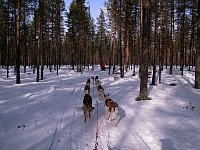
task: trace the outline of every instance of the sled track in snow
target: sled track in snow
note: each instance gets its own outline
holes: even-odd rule
[[[53,135],[53,137],[51,141],[51,143],[49,147],[49,150],[53,150],[56,149],[57,143],[56,138],[57,140],[57,134],[60,128],[63,121],[64,115],[66,110],[62,111],[64,112],[61,112],[57,123],[55,131]]]
[[[62,122],[63,124],[63,119],[66,113],[67,108],[66,110],[65,108],[62,112],[60,112],[59,118],[56,125],[55,130],[53,134],[53,135],[52,139],[50,143],[49,150],[55,150],[59,141],[57,140],[59,135],[58,134],[59,131],[61,127]],[[75,93],[78,93],[78,95],[80,94],[82,86],[80,87],[75,86],[73,90],[70,94],[71,95],[75,95]],[[75,111],[74,109],[73,117],[74,119],[75,117]],[[73,118],[73,124],[75,124],[75,122]]]

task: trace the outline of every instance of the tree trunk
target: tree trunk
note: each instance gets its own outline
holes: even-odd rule
[[[41,53],[40,59],[41,65],[41,80],[45,79],[44,78],[44,61],[43,63],[44,59],[43,61],[44,57],[44,45],[43,47],[44,43],[43,45],[44,41],[44,37],[43,28],[44,21],[42,20],[44,20],[43,16],[44,10],[44,1],[41,1],[40,4],[40,25],[39,29],[40,27],[41,37],[41,46],[40,44],[41,49],[40,47]]]
[[[131,10],[132,6],[131,5],[130,7],[131,3],[129,0],[126,0],[125,3],[126,3],[125,16],[125,31],[124,42],[125,46],[124,44],[125,50],[125,57],[124,61],[125,67],[126,73],[128,68],[129,54],[129,42],[130,26]]]
[[[8,0],[8,4],[6,12],[7,11],[6,13],[7,17],[6,25],[7,23],[7,29],[6,44],[6,52],[7,50],[6,56],[7,54],[6,59],[6,61],[7,65],[6,63],[7,67],[7,79],[9,76],[9,71],[10,59],[10,55],[9,40],[9,32],[10,34],[9,29],[9,14],[10,0]]]
[[[158,73],[159,79],[159,83],[161,83],[161,78],[162,72],[163,68],[162,70],[163,66],[163,62],[164,56],[163,56],[164,54],[163,53],[164,49],[163,51],[164,47],[164,32],[163,17],[163,0],[161,0],[160,2],[161,4],[160,3],[161,7],[161,8],[160,12],[161,11],[160,26],[161,26],[159,39],[160,39],[159,44],[159,69]]]
[[[112,39],[113,41],[112,36],[113,28],[111,24],[110,38],[110,45],[109,58],[109,73],[108,73],[110,76],[111,68],[111,64],[112,60],[111,62],[112,58],[113,46],[113,44]]]
[[[194,31],[195,27],[194,24],[195,26],[194,15],[194,10],[192,10],[192,25],[191,23],[192,29],[190,37],[190,46],[189,61],[189,69],[187,70],[191,71],[191,64],[193,67],[193,58],[194,44]]]
[[[137,32],[136,26],[137,12],[137,7],[136,5],[134,10],[135,12],[134,18],[133,31],[133,39],[134,37],[133,46],[133,66],[134,64],[133,72],[133,76],[137,75],[136,74],[135,68],[136,62],[136,33],[137,35],[136,30]]]
[[[24,39],[24,74],[26,72],[27,60],[27,39],[26,34],[27,36],[26,29],[26,0],[24,0],[23,6],[24,4],[23,17],[23,22],[24,36],[23,35]]]
[[[150,38],[149,32],[150,28],[149,30],[150,8],[150,0],[140,0],[140,1],[142,5],[142,24],[142,39],[141,48],[142,46],[141,52],[140,59],[141,57],[140,72],[140,92],[139,97],[136,98],[136,100],[147,100],[151,98],[148,98],[147,88],[148,80],[148,62],[149,64],[148,57],[149,44]]]
[[[58,76],[58,71],[60,67],[60,3],[58,0],[56,3],[56,8],[57,6],[56,11],[56,24],[55,22],[56,26],[56,36],[55,34],[56,40],[56,72]],[[83,56],[82,54],[81,56]]]
[[[184,51],[185,47],[184,45],[185,39],[184,40],[185,32],[184,34],[185,26],[185,6],[186,8],[185,4],[186,6],[185,2],[186,4],[185,0],[182,2],[184,3],[183,6],[182,10],[183,12],[182,11],[183,14],[181,18],[182,20],[181,21],[182,25],[181,23],[181,30],[180,28],[181,32],[180,30],[181,34],[181,35],[180,39],[181,37],[180,42],[181,46],[180,47],[180,67],[181,75],[183,75],[184,69],[184,55],[185,49]]]
[[[21,0],[18,0],[17,5],[17,10],[16,25],[16,84],[20,84],[20,14],[21,4]]]
[[[39,22],[38,26],[38,30],[37,43],[37,71],[36,82],[39,82],[39,75],[40,61],[40,21],[37,22]],[[40,19],[39,18],[39,20],[40,20]]]
[[[124,76],[123,60],[122,43],[122,32],[121,34],[122,30],[121,32],[122,28],[121,13],[122,10],[121,9],[122,5],[121,7],[121,0],[120,1],[120,10],[119,15],[120,19],[119,26],[119,46],[120,60],[120,77],[123,78]]]
[[[200,0],[198,0],[198,12],[197,27],[197,51],[196,55],[197,55],[196,59],[195,72],[195,88],[200,89]]]
[[[156,59],[157,45],[158,41],[157,40],[158,24],[158,0],[156,0],[155,3],[155,25],[154,40],[154,45],[155,43],[154,47],[153,62],[153,70],[152,81],[152,85],[156,85]]]
[[[41,8],[41,0],[39,2],[39,9],[37,10],[38,12],[39,13],[35,16],[38,16],[34,19],[36,20],[38,20],[38,24],[37,25],[37,21],[36,21],[35,26],[36,24],[36,28],[37,36],[36,34],[37,46],[37,69],[36,82],[39,82],[39,75],[40,61],[40,40],[41,36],[40,33],[41,35],[40,28],[41,24],[40,19],[41,15],[40,17],[41,12],[39,11],[41,11],[40,6]]]
[[[170,47],[171,45],[170,49],[171,47],[170,52],[170,70],[169,74],[172,74],[173,72],[173,66],[174,52],[173,53],[174,49],[173,39],[174,29],[174,0],[171,0],[171,26],[170,33],[171,31],[170,35],[171,39],[170,37],[171,42],[169,43],[171,43]]]
[[[112,60],[113,66],[113,72],[112,72],[114,75],[115,71],[115,53],[116,45],[115,40],[114,38],[113,47],[113,52],[112,50],[113,56]]]

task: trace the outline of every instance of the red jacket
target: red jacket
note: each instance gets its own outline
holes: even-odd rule
[[[105,70],[105,65],[102,61],[100,64],[101,70]]]

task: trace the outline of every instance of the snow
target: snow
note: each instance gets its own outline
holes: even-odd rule
[[[185,71],[182,77],[178,69],[173,69],[173,75],[169,75],[167,70],[162,71],[162,82],[156,86],[148,85],[148,92],[152,100],[142,101],[134,101],[139,94],[139,79],[138,75],[132,76],[132,70],[126,71],[124,79],[116,78],[120,75],[108,75],[108,71],[101,71],[97,65],[94,70],[87,71],[87,69],[81,74],[67,67],[62,66],[57,76],[56,72],[50,72],[45,68],[44,79],[38,83],[35,81],[37,76],[32,74],[32,70],[28,68],[26,73],[21,73],[21,84],[15,84],[15,76],[11,67],[10,72],[10,77],[6,79],[6,69],[0,69],[0,150],[93,150],[96,144],[98,150],[198,150],[200,146],[200,89],[193,89],[194,81],[194,72]],[[98,75],[102,85],[105,90],[105,93],[109,93],[111,98],[118,103],[119,107],[120,120],[116,127],[113,121],[105,120],[105,114],[104,101],[97,94],[96,85],[92,86],[91,95],[93,99],[93,105],[95,108],[92,112],[92,118],[85,123],[83,113],[81,109],[84,92],[83,90],[88,77]],[[175,86],[170,86],[170,84],[175,84]],[[151,83],[151,77],[148,82]]]

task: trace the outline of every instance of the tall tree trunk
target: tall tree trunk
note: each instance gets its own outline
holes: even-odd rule
[[[180,31],[181,29],[180,33],[181,31],[180,44],[181,44],[180,49],[180,67],[181,75],[183,75],[184,67],[184,55],[185,49],[184,51],[185,48],[184,44],[185,40],[184,38],[185,36],[185,32],[184,34],[185,30],[185,11],[186,3],[185,5],[186,1],[184,0],[183,3],[183,8],[182,9],[183,13],[182,11],[183,14],[181,18],[182,20],[181,21],[182,25],[181,23],[181,27]]]
[[[149,63],[148,58],[148,53],[150,41],[149,29],[150,9],[150,0],[140,0],[140,2],[142,5],[142,24],[142,39],[141,48],[142,46],[140,58],[141,59],[140,70],[140,92],[139,97],[136,98],[136,100],[147,100],[151,98],[148,98],[147,88],[148,80],[148,67]]]
[[[133,32],[133,39],[134,37],[133,46],[134,44],[133,49],[133,64],[134,66],[133,71],[133,75],[134,77],[136,73],[135,69],[136,61],[136,33],[137,35],[136,30],[137,32],[136,26],[137,12],[137,7],[136,4],[134,9],[135,13],[134,17]]]
[[[163,10],[164,12],[163,7],[163,0],[160,0],[161,10],[160,27],[161,25],[159,40],[160,38],[159,47],[159,70],[158,74],[159,78],[159,83],[161,83],[161,77],[162,71],[163,69],[162,70],[163,66],[163,57],[164,59],[163,55],[164,55],[163,53],[164,49],[163,51],[164,47],[164,32],[163,17]]]
[[[111,62],[112,58],[113,46],[113,44],[112,39],[113,41],[112,36],[113,28],[111,24],[110,37],[110,45],[109,58],[109,73],[108,73],[110,76],[111,68],[111,64],[112,60]]]
[[[44,18],[43,16],[44,12],[44,1],[41,1],[40,4],[40,28],[39,26],[40,30],[41,34],[40,33],[41,37],[41,46],[40,44],[41,49],[40,47],[41,53],[40,59],[41,65],[41,80],[45,79],[44,78],[44,61],[43,63],[44,59],[43,61],[44,57],[44,45],[43,47],[44,43],[43,45],[44,41],[44,37],[43,28],[44,20],[43,22]]]
[[[39,0],[39,5],[37,17],[34,19],[38,20],[38,24],[36,24],[37,26],[36,25],[37,33],[36,39],[37,41],[37,69],[36,82],[39,82],[39,77],[40,73],[39,75],[40,61],[40,44],[41,40],[40,42],[41,38],[41,24],[40,20],[41,22],[40,16],[41,18],[41,0]]]
[[[24,39],[24,74],[26,72],[27,60],[27,42],[26,33],[27,35],[26,30],[26,0],[24,0],[23,6],[24,4],[23,15],[23,22],[24,36],[23,35]]]
[[[128,68],[129,50],[129,42],[130,26],[131,10],[132,6],[130,6],[131,4],[132,3],[128,0],[126,0],[125,3],[126,3],[125,18],[125,33],[124,40],[125,38],[124,42],[125,46],[124,44],[125,50],[125,57],[124,62],[126,73]]]
[[[33,59],[33,74],[35,74],[35,72],[37,65],[37,56],[36,52],[37,46],[37,38],[36,40],[37,34],[37,27],[36,29],[37,24],[35,23],[37,23],[36,19],[37,17],[36,4],[34,4],[34,44],[33,49],[35,49]]]
[[[200,0],[198,0],[198,10],[197,25],[197,50],[196,55],[197,55],[196,59],[195,72],[195,88],[200,89]]]
[[[170,37],[171,37],[170,40],[171,41],[170,44],[170,70],[169,74],[172,74],[173,72],[173,66],[174,52],[173,53],[174,49],[174,45],[173,42],[174,44],[173,40],[174,28],[174,0],[171,0],[171,22]]]
[[[61,2],[57,1],[56,6],[57,7],[56,10],[56,36],[55,34],[56,40],[56,68],[57,74],[58,76],[58,71],[60,67],[60,3]],[[83,56],[82,54],[81,56]]]
[[[38,26],[38,30],[37,43],[37,71],[36,82],[39,82],[39,75],[40,61],[40,37],[41,39],[40,34],[40,19],[37,20],[39,20],[38,23],[39,23]],[[40,16],[39,15],[39,17],[40,17]]]
[[[115,53],[116,45],[115,40],[114,38],[113,47],[113,52],[112,50],[113,56],[112,60],[113,66],[113,72],[112,72],[114,75],[115,71]]]
[[[79,68],[81,73],[83,73],[83,66],[82,68],[83,64],[83,57],[82,59],[83,55],[83,15],[82,17],[83,9],[83,1],[81,0],[80,11],[80,35],[79,35],[80,37],[79,41],[80,39],[79,48],[79,58],[80,62],[79,60],[80,64],[79,62],[80,67],[81,68]],[[102,57],[102,53],[101,56],[99,57]]]
[[[158,0],[156,0],[155,3],[155,25],[154,40],[154,47],[153,62],[153,70],[152,81],[152,85],[156,85],[156,58],[157,46],[158,48],[157,43],[158,43],[157,39],[158,25]]]
[[[50,72],[52,72],[52,68],[54,61],[53,63],[54,57],[53,58],[54,45],[54,41],[53,43],[54,35],[54,25],[53,20],[54,18],[53,17],[54,13],[53,15],[54,11],[52,11],[51,14],[51,23],[52,29],[51,33],[52,31],[51,36],[51,43],[50,56],[50,68],[49,66]]]
[[[10,0],[8,0],[7,7],[7,11],[6,9],[7,13],[6,11],[7,19],[6,23],[7,25],[7,34],[6,38],[7,36],[6,43],[6,47],[7,51],[6,58],[6,62],[7,64],[6,63],[7,67],[7,79],[9,76],[9,69],[10,59],[10,55],[9,40],[9,35],[10,37],[9,32],[10,34],[9,29],[9,20],[8,22],[9,18],[9,14]]]
[[[191,30],[190,41],[190,46],[189,50],[190,48],[189,59],[189,69],[188,69],[190,72],[191,68],[191,64],[193,67],[193,58],[194,44],[194,36],[195,24],[194,9],[193,7],[195,6],[193,6],[192,9],[192,17],[191,26],[192,30],[191,28],[192,32]],[[194,5],[193,3],[192,6],[193,5]]]
[[[123,60],[123,56],[122,45],[122,32],[121,34],[122,30],[121,32],[122,28],[121,13],[122,10],[121,9],[122,7],[121,0],[120,1],[120,10],[119,15],[120,19],[119,20],[119,46],[120,60],[120,77],[123,78],[124,76]]]
[[[17,5],[17,10],[16,25],[16,84],[20,84],[20,16],[21,4],[21,0],[18,0]]]
[[[139,52],[138,56],[139,54],[138,60],[139,58],[139,65],[141,65],[141,56],[142,46],[142,42],[143,38],[142,40],[143,36],[142,38],[143,30],[143,0],[140,0],[140,15],[139,13],[140,17],[140,26],[139,41]],[[141,71],[140,73],[141,69],[139,69],[139,76],[141,75]]]

